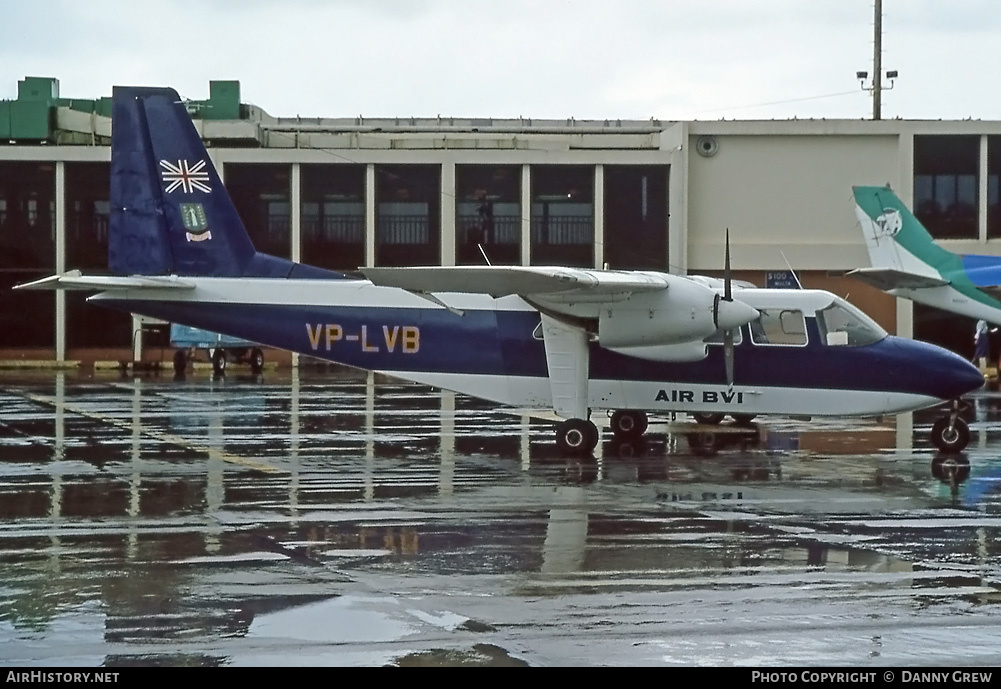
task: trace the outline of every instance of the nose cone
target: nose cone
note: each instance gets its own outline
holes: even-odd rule
[[[921,383],[941,399],[946,400],[956,399],[983,386],[985,381],[983,373],[966,359],[948,350],[923,343],[907,342],[910,347],[922,346],[923,349],[912,370],[912,375],[917,377]]]
[[[738,300],[730,300],[720,299],[718,303],[716,324],[718,328],[726,330],[731,329],[735,329],[759,317],[759,312],[754,308]]]
[[[955,398],[972,391],[980,388],[984,385],[985,379],[983,374],[980,370],[965,359],[956,355],[957,360],[949,368],[950,372],[956,392],[949,399]]]

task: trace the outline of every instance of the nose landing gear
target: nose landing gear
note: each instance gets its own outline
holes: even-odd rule
[[[968,407],[968,403],[958,399],[952,401],[950,412],[936,421],[932,427],[930,436],[933,443],[943,454],[954,454],[962,452],[970,441],[970,431],[967,423],[959,414]]]

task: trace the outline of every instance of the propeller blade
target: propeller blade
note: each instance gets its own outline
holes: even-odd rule
[[[732,301],[731,284],[730,247],[729,242],[729,231],[727,227],[725,238],[725,254],[724,277],[724,299],[728,301]]]
[[[718,293],[714,295],[713,319],[714,323],[714,327],[719,328],[719,310],[721,298]]]
[[[723,334],[724,360],[726,376],[726,381],[729,388],[732,388],[734,381],[734,338],[732,330],[725,330]]]

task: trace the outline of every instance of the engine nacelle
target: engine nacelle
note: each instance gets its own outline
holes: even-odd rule
[[[667,362],[691,362],[703,360],[708,354],[708,346],[701,340],[694,340],[684,343],[648,346],[607,348],[620,354],[652,361]]]
[[[714,290],[685,278],[675,276],[667,290],[636,294],[621,302],[600,308],[598,337],[601,345],[607,349],[675,344],[702,340],[717,330],[714,320],[714,306],[719,296]]]

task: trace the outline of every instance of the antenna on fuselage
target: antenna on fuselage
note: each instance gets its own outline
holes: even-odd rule
[[[804,289],[799,279],[797,274],[786,257],[783,251],[780,249],[780,254],[785,262],[799,289]]]
[[[492,266],[492,264],[488,257],[484,248],[482,244],[478,243],[477,245],[480,252],[485,261],[488,266]]]

